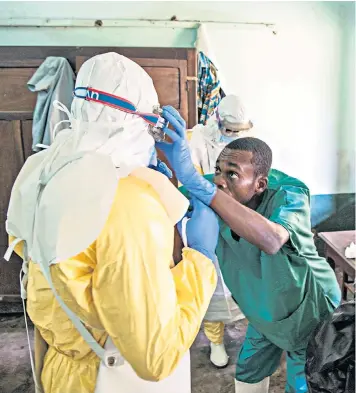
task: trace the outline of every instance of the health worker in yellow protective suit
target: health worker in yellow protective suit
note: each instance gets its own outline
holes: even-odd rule
[[[187,246],[182,252],[181,262],[174,266],[172,257],[175,225],[186,213],[188,202],[162,173],[148,167],[157,168],[154,144],[155,126],[164,119],[153,113],[158,100],[152,80],[139,65],[116,53],[106,53],[92,58],[83,64],[77,78],[71,113],[57,101],[56,108],[68,112],[70,127],[57,133],[50,148],[28,158],[13,187],[8,213],[7,228],[11,243],[6,257],[14,250],[23,257],[22,297],[27,299],[27,311],[36,328],[35,361],[34,373],[38,392],[59,393],[190,393],[190,365],[189,350],[198,332],[217,282],[213,260],[218,236],[218,221],[211,209],[198,200],[187,228]]]

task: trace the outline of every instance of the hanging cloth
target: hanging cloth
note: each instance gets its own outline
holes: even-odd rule
[[[202,52],[199,52],[198,59],[198,90],[197,95],[199,118],[199,124],[205,124],[209,117],[212,116],[216,108],[220,102],[223,94],[221,90],[220,81],[217,73],[217,69],[210,59]]]
[[[41,151],[45,147],[50,145],[53,141],[52,137],[54,128],[57,124],[66,119],[66,114],[53,105],[54,101],[59,101],[67,107],[70,107],[73,99],[72,93],[74,88],[75,75],[67,59],[62,57],[51,57],[46,57],[46,59],[27,83],[28,89],[32,92],[37,93],[37,102],[34,110],[32,134],[33,143],[32,144],[32,150],[35,152]],[[65,128],[62,122],[58,129],[60,131]]]

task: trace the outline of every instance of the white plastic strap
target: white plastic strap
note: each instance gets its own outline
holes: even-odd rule
[[[28,262],[24,260],[23,259],[22,269],[21,267],[20,276],[20,285],[21,297],[23,300],[27,299],[27,292],[26,287],[27,289],[28,275]],[[22,275],[23,273],[23,277]]]
[[[40,389],[36,376],[35,369],[35,363],[34,363],[32,350],[31,343],[29,335],[29,331],[27,317],[25,301],[22,297],[22,299],[23,308],[24,312],[25,324],[27,337],[30,355],[30,360],[31,368],[35,385],[37,389]]]
[[[184,217],[182,220],[182,239],[184,247],[186,247],[188,246],[187,239],[186,228],[188,220],[189,221],[188,217]]]
[[[67,114],[68,118],[67,120],[63,120],[57,123],[54,128],[52,132],[51,139],[52,143],[54,139],[55,139],[59,124],[67,123],[71,124],[72,122],[72,116],[68,109],[64,104],[57,100],[56,99],[53,103],[54,108],[58,109],[58,110]]]
[[[25,301],[27,294],[26,289],[27,285],[28,267],[28,253],[27,246],[26,242],[21,239],[17,239],[12,242],[11,246],[15,246],[19,243],[18,240],[23,242],[23,261],[22,268],[20,272],[20,278],[21,296],[24,314],[25,323],[27,338],[29,349],[30,361],[32,373],[36,388],[39,389],[39,385],[36,377],[35,368],[35,364],[33,358],[32,348],[29,333]],[[21,277],[23,271],[25,277]]]
[[[15,248],[23,239],[19,238],[18,238],[11,242],[11,243],[8,247],[4,256],[2,257],[7,261],[9,261],[13,253]]]
[[[7,261],[9,261],[13,253],[15,248],[19,243],[23,241],[23,261],[21,269],[19,274],[20,278],[21,297],[23,300],[27,298],[27,294],[26,289],[28,278],[28,259],[26,243],[23,239],[19,238],[17,238],[10,244],[3,258]],[[23,273],[23,278],[22,276]]]

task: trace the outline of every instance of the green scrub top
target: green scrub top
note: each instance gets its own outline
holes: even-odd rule
[[[256,212],[287,229],[291,239],[274,255],[268,255],[244,239],[234,240],[230,229],[221,219],[218,246],[216,252],[225,282],[242,311],[252,325],[274,344],[287,351],[295,351],[306,348],[310,335],[320,321],[326,317],[338,304],[341,296],[334,272],[325,259],[318,255],[311,230],[309,190],[302,182],[272,168],[269,175],[268,189],[264,193],[262,201]],[[206,175],[209,181],[213,181],[213,175]],[[187,196],[186,189],[181,191]]]

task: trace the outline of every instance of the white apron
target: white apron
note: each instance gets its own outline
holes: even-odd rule
[[[158,382],[154,382],[146,381],[138,377],[128,362],[123,359],[117,367],[107,367],[101,362],[97,379],[95,393],[191,393],[191,387],[190,352],[188,351],[172,374],[163,380]],[[116,348],[109,337],[105,345],[105,349],[116,351]]]

